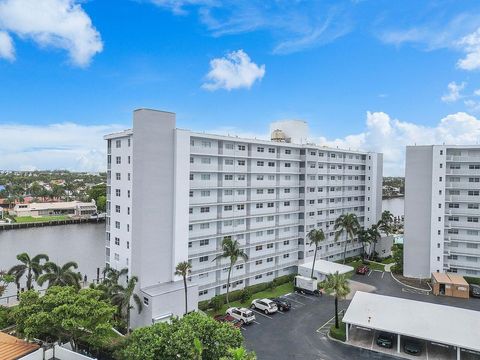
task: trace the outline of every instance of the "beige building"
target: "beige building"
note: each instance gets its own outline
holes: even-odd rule
[[[72,201],[70,202],[62,202],[40,203],[18,204],[13,208],[12,214],[18,217],[32,216],[32,217],[55,216],[67,215],[73,217],[88,217],[97,212],[97,208],[95,202],[86,202]]]

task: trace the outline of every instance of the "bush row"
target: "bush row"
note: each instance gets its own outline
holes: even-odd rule
[[[473,284],[480,285],[480,278],[474,277],[472,277],[464,276],[464,278],[469,284]]]
[[[290,282],[292,282],[296,274],[289,274],[276,278],[270,282],[261,283],[246,287],[244,289],[232,291],[229,294],[229,302],[239,301],[246,302],[252,295],[265,290],[274,288],[277,286]],[[198,308],[203,311],[205,311],[210,308],[217,309],[221,308],[226,301],[226,294],[222,294],[216,296],[209,300],[200,301],[198,304]]]

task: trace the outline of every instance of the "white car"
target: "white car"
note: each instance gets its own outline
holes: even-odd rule
[[[266,314],[270,314],[274,313],[278,311],[277,304],[271,300],[267,299],[256,299],[252,301],[251,307],[252,309],[256,309],[260,311],[262,311]]]
[[[227,309],[226,313],[236,319],[241,321],[245,324],[249,324],[254,321],[255,321],[255,317],[254,313],[250,310],[245,308],[241,308],[234,307]]]

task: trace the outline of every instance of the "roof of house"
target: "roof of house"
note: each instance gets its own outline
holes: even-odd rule
[[[0,359],[5,360],[13,360],[18,359],[38,349],[39,345],[29,343],[23,340],[19,339],[15,337],[2,332],[0,332]]]
[[[93,207],[96,205],[92,202],[85,202],[73,201],[69,202],[58,202],[36,203],[31,203],[25,208],[19,210],[18,205],[23,205],[18,203],[15,207],[15,211],[20,210],[30,211],[31,210],[40,210],[63,209],[70,209],[80,207]]]
[[[337,263],[325,260],[317,259],[315,262],[315,271],[320,273],[326,275],[332,274],[338,271],[340,275],[341,274],[347,273],[354,270],[352,266]],[[311,270],[313,263],[313,261],[299,265],[301,267],[306,268]]]
[[[433,272],[432,275],[436,282],[446,284],[451,284],[452,282],[446,273],[441,273]]]
[[[458,275],[450,273],[447,275],[453,284],[458,285],[463,285],[467,287],[467,289],[469,285],[468,283],[464,278],[463,276]]]
[[[394,333],[415,338],[458,347],[475,351],[480,351],[480,343],[477,329],[480,322],[480,312],[457,307],[448,306],[425,302],[357,291],[352,300],[343,318],[343,322],[367,328]]]

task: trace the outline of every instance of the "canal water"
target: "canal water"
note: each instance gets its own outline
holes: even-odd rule
[[[384,199],[382,202],[382,211],[388,210],[389,211],[396,217],[400,216],[400,217],[404,215],[404,198],[402,197],[403,198],[398,198]]]
[[[27,252],[31,257],[41,253],[48,255],[51,261],[61,265],[69,261],[74,261],[78,263],[78,271],[86,275],[89,281],[97,277],[97,268],[103,269],[105,262],[105,223],[94,224],[90,223],[80,224],[39,227],[23,229],[0,231],[0,270],[7,270],[18,263],[16,259],[16,255],[23,252]],[[7,292],[4,296],[13,295],[17,292],[15,286],[10,286]]]

